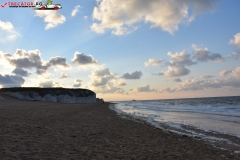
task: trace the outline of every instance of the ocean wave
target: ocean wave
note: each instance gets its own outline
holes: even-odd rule
[[[132,101],[118,102],[118,103],[117,107],[122,109],[131,111],[132,110],[138,110],[143,111],[143,110],[159,112],[190,112],[197,113],[210,114],[226,116],[240,116],[240,97],[218,97],[216,98],[205,98],[185,99],[167,100],[163,100],[141,101]]]

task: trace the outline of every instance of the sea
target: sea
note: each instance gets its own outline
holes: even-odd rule
[[[213,142],[214,141],[222,142],[226,143],[240,147],[240,96],[233,97],[222,97],[200,98],[178,99],[152,100],[143,100],[121,101],[116,101],[111,103],[110,108],[116,111],[119,115],[136,119],[144,121],[156,127],[167,131],[172,132],[186,136],[196,137],[196,138],[208,140]]]

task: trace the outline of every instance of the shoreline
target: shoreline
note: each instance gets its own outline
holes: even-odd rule
[[[227,159],[240,159],[240,154],[233,154],[234,151],[228,151],[215,148],[204,141],[189,137],[184,137],[180,135],[172,133],[168,133],[154,127],[146,123],[141,123],[119,117],[117,113],[109,108],[110,103],[69,104],[35,101],[29,101],[19,100],[2,95],[5,100],[0,102],[0,132],[1,148],[0,156],[4,159],[12,158],[27,159],[33,158],[38,159],[45,159],[49,158],[56,159],[136,159]]]
[[[168,125],[162,122],[154,121],[149,121],[145,118],[136,116],[132,116],[131,114],[123,112],[120,110],[115,108],[113,103],[111,103],[109,107],[110,109],[116,111],[117,115],[123,118],[135,121],[140,123],[144,123],[152,126],[163,131],[163,132],[177,134],[183,137],[195,138],[195,139],[199,140],[204,141],[215,147],[227,150],[234,151],[238,151],[240,146],[240,137],[233,135],[229,134],[221,133],[215,131],[205,130],[200,129],[193,126],[182,124],[180,124],[181,129],[176,128]],[[198,113],[196,114],[200,114],[202,113]]]

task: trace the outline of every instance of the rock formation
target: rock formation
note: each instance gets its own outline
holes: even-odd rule
[[[85,89],[75,89],[55,88],[2,88],[1,90],[0,88],[0,93],[8,95],[19,99],[25,100],[29,100],[48,101],[56,102],[69,103],[85,103],[96,102],[96,95],[93,91]]]

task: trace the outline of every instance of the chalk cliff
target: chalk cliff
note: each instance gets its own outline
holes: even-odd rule
[[[96,102],[96,95],[93,91],[85,89],[75,89],[55,88],[2,88],[1,90],[0,88],[0,93],[8,95],[19,99],[25,100],[29,100],[48,101],[56,102],[69,103],[85,103]]]

